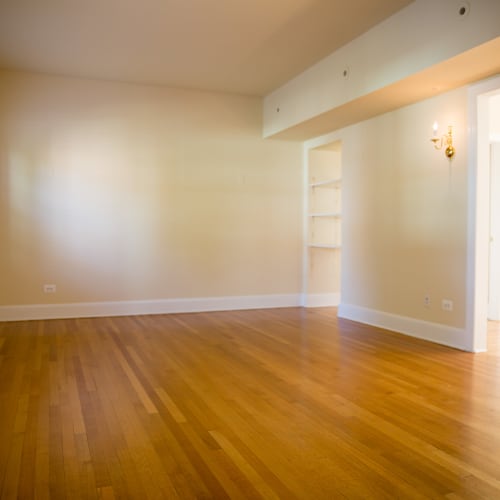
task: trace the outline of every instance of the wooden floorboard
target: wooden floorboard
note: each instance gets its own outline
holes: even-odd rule
[[[0,323],[0,499],[259,499],[390,499],[397,498],[500,499],[500,324],[490,323],[488,353],[471,354],[337,318],[335,308],[290,309]]]

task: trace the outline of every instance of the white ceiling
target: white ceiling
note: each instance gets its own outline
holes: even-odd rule
[[[0,0],[0,68],[123,81],[162,84],[178,87],[202,89],[262,96],[275,89],[297,74],[408,4],[410,0],[123,0]]]

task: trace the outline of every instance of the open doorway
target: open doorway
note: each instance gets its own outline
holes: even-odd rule
[[[469,349],[476,352],[486,351],[488,347],[488,318],[494,319],[497,307],[500,314],[500,233],[497,220],[500,194],[500,167],[497,171],[498,153],[495,144],[500,136],[500,77],[494,77],[471,87],[469,93],[469,186],[467,288],[467,331],[470,341]]]
[[[490,147],[490,227],[489,264],[489,280],[488,303],[488,312],[487,319],[490,321],[500,321],[500,142],[495,142],[496,133],[490,127],[490,136],[491,140]],[[490,114],[490,124],[497,115],[499,124],[498,136],[500,137],[500,94],[491,99]]]

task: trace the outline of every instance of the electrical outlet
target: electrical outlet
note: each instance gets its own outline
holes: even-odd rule
[[[431,299],[429,294],[426,294],[424,297],[424,307],[429,308],[431,304]]]
[[[56,293],[56,285],[54,284],[44,284],[43,287],[43,292],[47,294],[51,294]]]
[[[442,310],[447,311],[449,312],[453,310],[453,301],[449,299],[443,299],[442,302]]]

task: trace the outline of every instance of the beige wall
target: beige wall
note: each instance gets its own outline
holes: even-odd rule
[[[0,305],[178,298],[266,294],[299,293],[302,243],[301,213],[302,207],[301,145],[261,139],[261,100],[254,98],[145,86],[0,72]],[[57,284],[56,295],[42,294],[43,283]]]
[[[348,304],[412,318],[458,327],[465,327],[467,199],[466,89],[462,88],[375,118],[345,129],[335,135],[343,141],[342,184],[343,222],[342,277],[342,302]],[[450,165],[442,151],[434,151],[430,139],[434,120],[440,124],[440,132],[444,133],[448,124],[453,124],[455,133],[456,156]],[[442,298],[454,300],[453,312],[441,311]],[[424,307],[424,296],[428,293],[431,298],[431,307]]]

